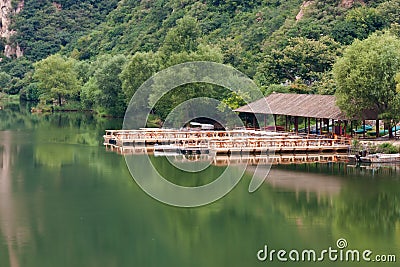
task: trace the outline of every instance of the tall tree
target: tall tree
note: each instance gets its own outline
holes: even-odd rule
[[[175,88],[167,93],[159,100],[153,111],[163,119],[165,119],[172,109],[185,101],[198,97],[208,97],[217,99],[223,97],[224,89],[214,85],[205,83],[192,83]],[[223,55],[219,48],[207,45],[199,44],[196,50],[190,53],[187,52],[173,53],[169,56],[168,60],[164,61],[161,68],[165,68],[185,62],[196,61],[209,61],[222,63],[223,59]],[[153,90],[149,96],[149,102],[153,102],[160,95],[160,91],[164,90],[163,82],[154,80],[159,83],[159,86],[154,86]],[[174,80],[179,79],[188,75],[192,75],[186,68],[182,68],[181,72],[175,75]],[[225,76],[220,78],[226,78]]]
[[[368,108],[373,108],[377,110],[381,118],[388,120],[397,118],[398,114],[396,110],[399,104],[398,101],[399,96],[396,90],[396,82],[395,77],[400,71],[400,40],[389,33],[374,33],[368,38],[362,41],[357,40],[344,51],[344,55],[336,62],[333,68],[333,72],[337,87],[336,94],[340,108],[345,111],[348,116],[355,117]]]
[[[9,83],[11,79],[11,76],[5,72],[0,72],[0,93],[2,90],[3,92],[5,88],[7,88]]]
[[[126,62],[126,57],[123,55],[116,55],[111,57],[109,56],[105,56],[101,57],[101,60],[104,61],[100,68],[95,71],[94,75],[98,88],[101,93],[97,101],[98,105],[104,108],[107,114],[115,115],[120,116],[124,114],[126,107],[125,97],[122,88],[122,82],[119,77]]]
[[[165,38],[164,43],[161,49],[161,51],[168,55],[172,53],[177,53],[187,51],[185,52],[190,52],[196,50],[199,43],[198,39],[201,33],[198,22],[194,17],[186,16],[177,20],[177,26],[169,30]]]
[[[264,63],[260,65],[259,72],[257,76],[261,85],[267,85],[271,83],[279,83],[287,81],[293,82],[299,79],[305,84],[310,85],[314,82],[320,79],[323,73],[330,70],[335,61],[336,57],[340,54],[340,45],[331,38],[326,36],[318,40],[309,39],[302,37],[291,38],[288,45],[282,49],[277,50],[273,50],[270,54],[265,57]]]
[[[62,105],[62,100],[76,93],[79,89],[79,84],[77,74],[74,69],[74,65],[75,61],[70,58],[65,58],[57,54],[48,57],[34,64],[35,71],[33,76],[34,80],[38,80],[38,85],[42,92],[41,97],[48,98],[56,98],[60,106]]]
[[[145,52],[146,53],[137,52],[130,58],[122,71],[120,75],[122,82],[122,89],[126,97],[127,102],[129,102],[131,98],[139,87],[149,78],[158,71],[161,67],[161,53]]]

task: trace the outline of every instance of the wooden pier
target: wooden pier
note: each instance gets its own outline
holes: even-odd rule
[[[112,148],[122,154],[129,154],[152,153],[156,145],[170,145],[182,150],[190,151],[190,149],[196,150],[196,148],[210,150],[218,155],[245,154],[255,155],[260,154],[289,153],[296,154],[301,153],[348,152],[351,146],[349,139],[345,138],[333,139],[320,136],[302,136],[283,133],[265,131],[243,130],[221,131],[186,131],[163,129],[151,129],[146,128],[138,130],[107,130],[104,136],[104,145]]]

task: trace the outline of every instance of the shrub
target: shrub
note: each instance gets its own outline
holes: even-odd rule
[[[394,145],[390,143],[382,143],[377,147],[377,151],[375,151],[379,153],[383,153],[392,154],[399,153],[399,151],[400,147]]]

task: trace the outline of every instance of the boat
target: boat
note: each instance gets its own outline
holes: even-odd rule
[[[195,122],[190,122],[190,129],[193,130],[204,130],[213,131],[214,129],[214,125],[210,124],[199,123]]]
[[[182,155],[203,154],[210,154],[210,150],[211,149],[206,146],[188,146],[168,145],[157,145],[157,143],[154,147],[154,151],[153,152],[155,156],[171,156]]]
[[[171,156],[180,155],[180,147],[176,145],[156,145],[158,144],[154,145],[154,150],[153,152],[155,156]]]
[[[396,163],[400,162],[400,155],[399,153],[395,154],[386,154],[379,153],[375,154],[371,154],[363,157],[360,157],[360,162],[365,163]]]
[[[210,152],[210,148],[206,146],[188,146],[181,149],[180,152],[185,155],[200,154],[209,154]]]

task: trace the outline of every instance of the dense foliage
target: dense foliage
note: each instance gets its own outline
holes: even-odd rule
[[[286,92],[334,94],[337,88],[337,76],[332,75],[332,67],[344,50],[356,40],[364,40],[374,33],[384,30],[400,37],[400,0],[357,1],[350,7],[342,5],[342,0],[319,0],[304,2],[300,0],[281,1],[277,0],[231,0],[227,1],[207,0],[202,1],[188,0],[120,0],[40,1],[26,0],[24,8],[20,13],[13,16],[11,27],[16,33],[10,40],[20,46],[24,52],[24,56],[17,59],[3,58],[0,64],[0,91],[11,94],[19,94],[25,100],[40,100],[47,103],[53,101],[73,105],[85,109],[93,109],[105,114],[122,115],[130,99],[138,87],[155,72],[178,63],[196,60],[208,60],[232,65],[255,80],[266,95],[275,91]],[[203,85],[194,85],[176,89],[156,106],[155,114],[163,119],[173,107],[186,99],[200,95],[214,97],[233,107],[244,101],[226,90]],[[68,90],[74,93],[50,94],[52,85],[40,77],[42,60],[54,59],[54,54],[58,54],[57,59],[70,63],[68,74],[74,88]],[[400,78],[394,79],[398,85]]]
[[[368,38],[362,41],[357,40],[344,51],[343,57],[338,60],[334,66],[333,71],[338,88],[336,92],[339,106],[350,116],[355,117],[359,114],[367,109],[372,109],[377,111],[381,119],[389,120],[399,118],[400,98],[397,88],[396,76],[400,73],[400,39],[388,33],[379,34],[375,33]]]

